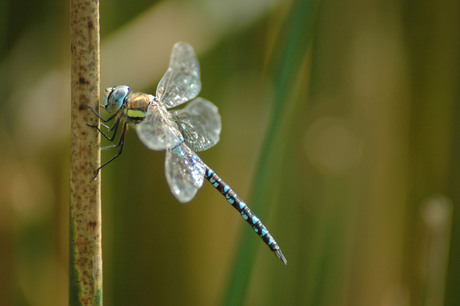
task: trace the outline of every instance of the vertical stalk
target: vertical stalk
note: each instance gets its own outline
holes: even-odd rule
[[[272,199],[272,194],[266,190],[273,190],[278,184],[279,176],[276,175],[284,165],[282,163],[285,153],[279,148],[284,148],[287,140],[286,127],[290,126],[287,122],[292,120],[292,113],[293,103],[300,103],[296,101],[289,102],[289,95],[296,83],[295,78],[300,71],[302,59],[305,55],[313,37],[313,31],[320,0],[297,0],[292,2],[291,12],[284,30],[283,35],[278,38],[279,42],[278,56],[274,74],[275,96],[270,122],[259,160],[255,176],[256,178],[252,196],[248,202],[261,219],[265,218]],[[231,275],[228,289],[223,305],[239,305],[244,304],[250,279],[250,274],[255,261],[255,251],[257,245],[253,243],[250,231],[245,231],[239,250],[234,268]],[[283,241],[277,238],[282,249]],[[276,232],[271,232],[277,237]],[[285,254],[288,261],[289,256]]]
[[[102,267],[100,178],[93,180],[95,170],[100,164],[100,153],[99,149],[100,137],[95,129],[88,127],[86,123],[98,124],[96,116],[92,116],[86,107],[81,106],[85,104],[97,108],[99,102],[100,78],[99,0],[71,0],[71,142],[70,205],[69,290],[69,305],[102,305]]]
[[[421,212],[422,226],[422,243],[420,252],[418,252],[419,256],[419,265],[417,270],[419,273],[420,299],[416,304],[425,306],[444,305],[444,298],[447,270],[448,272],[449,251],[452,227],[453,209],[451,201],[447,198],[443,196],[432,196],[423,204]]]

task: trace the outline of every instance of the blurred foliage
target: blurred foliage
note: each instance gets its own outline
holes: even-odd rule
[[[103,171],[104,302],[108,305],[213,305],[230,303],[234,297],[242,305],[460,305],[460,261],[460,220],[457,212],[460,201],[460,126],[456,115],[460,113],[459,89],[460,63],[460,1],[320,1],[250,1],[150,1],[138,0],[101,2],[102,87],[121,83],[152,93],[167,66],[169,53],[174,41],[188,41],[197,52],[201,67],[203,88],[201,94],[219,107],[223,120],[221,142],[199,156],[221,175],[261,218],[278,241],[289,262],[284,267],[217,192],[206,184],[191,204],[179,205],[170,193],[164,177],[164,154],[147,150],[130,130],[124,154]],[[69,6],[61,1],[2,1],[0,24],[0,76],[3,100],[0,106],[0,275],[0,305],[63,305],[67,303],[69,167]],[[302,7],[316,7],[308,12],[302,20]],[[243,283],[242,292],[233,290]],[[103,152],[103,161],[111,155]]]

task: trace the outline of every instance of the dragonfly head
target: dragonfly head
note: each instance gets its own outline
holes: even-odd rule
[[[104,102],[101,106],[105,108],[109,113],[112,113],[118,111],[122,106],[130,90],[129,86],[123,85],[119,85],[121,86],[108,87],[105,89],[104,98]]]

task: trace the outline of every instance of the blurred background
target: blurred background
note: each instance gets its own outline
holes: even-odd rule
[[[101,1],[101,88],[124,83],[134,89],[152,93],[167,67],[173,43],[184,40],[194,47],[201,64],[202,95],[218,106],[224,123],[219,145],[199,155],[244,199],[275,236],[289,263],[285,267],[216,190],[206,183],[191,204],[180,205],[169,192],[164,175],[164,153],[148,151],[130,130],[123,155],[102,171],[104,298],[105,305],[460,305],[460,187],[460,88],[460,1],[370,0],[363,1],[273,0],[207,0],[179,1]],[[68,247],[70,87],[70,46],[69,3],[65,1],[2,1],[0,9],[0,161],[0,305],[66,305],[68,300]],[[107,160],[112,152],[104,152],[101,160]]]

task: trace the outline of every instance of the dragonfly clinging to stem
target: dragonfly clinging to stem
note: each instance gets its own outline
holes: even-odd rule
[[[210,167],[205,164],[195,152],[206,150],[215,145],[219,140],[221,129],[221,119],[216,106],[207,100],[200,97],[196,98],[201,89],[200,73],[198,61],[192,47],[185,43],[176,43],[173,48],[168,69],[157,87],[156,95],[134,92],[127,86],[123,85],[105,88],[104,102],[101,106],[114,115],[104,119],[94,108],[87,106],[104,122],[100,125],[112,134],[102,131],[97,125],[89,125],[95,128],[109,141],[114,142],[118,130],[120,126],[122,131],[118,142],[101,150],[118,149],[118,153],[101,165],[96,171],[95,179],[102,168],[121,155],[124,147],[128,125],[134,125],[139,138],[149,149],[157,151],[166,150],[165,167],[165,173],[168,184],[172,193],[180,202],[185,203],[191,201],[203,184],[205,178],[211,183],[242,216],[275,254],[280,259],[286,264],[287,262],[279,246],[262,222],[237,195]],[[168,110],[191,100],[185,108],[177,110]],[[104,124],[113,121],[111,126]]]

